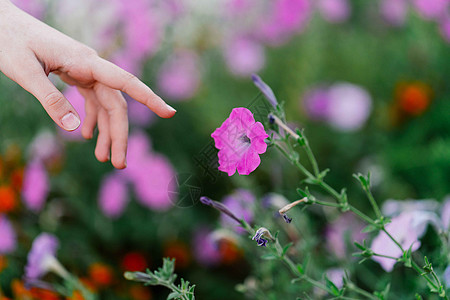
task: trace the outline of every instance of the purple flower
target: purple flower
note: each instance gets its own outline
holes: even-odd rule
[[[27,265],[25,267],[25,279],[28,281],[32,281],[38,279],[43,276],[47,273],[52,271],[63,277],[67,277],[67,271],[60,265],[55,256],[57,249],[59,245],[58,239],[53,235],[46,233],[41,233],[33,242],[32,247],[28,255]]]
[[[326,245],[327,249],[332,253],[338,258],[343,259],[347,257],[347,253],[351,250],[347,247],[354,241],[361,242],[368,235],[361,232],[365,225],[351,213],[344,213],[335,220],[329,223],[325,229]]]
[[[252,79],[254,83],[260,90],[273,107],[276,108],[278,104],[278,102],[272,90],[258,75],[254,74],[252,75]]]
[[[27,165],[25,170],[23,183],[22,194],[25,203],[28,208],[32,211],[37,213],[42,210],[49,191],[49,182],[47,172],[44,167],[42,163],[37,161],[33,161]]]
[[[203,196],[201,197],[200,198],[200,202],[205,205],[210,206],[222,213],[226,215],[230,218],[235,221],[239,224],[241,223],[241,221],[233,212],[232,213],[228,207],[221,203],[213,200],[207,197]]]
[[[268,240],[274,240],[274,239],[270,233],[266,228],[262,227],[258,229],[255,234],[251,239],[256,241],[258,246],[267,247]]]
[[[310,17],[312,11],[310,1],[308,0],[276,0],[271,3],[272,5],[268,13],[263,15],[258,30],[260,38],[266,42],[275,45],[279,45],[287,41],[293,34],[301,32],[305,27]]]
[[[248,224],[252,222],[254,217],[253,208],[255,201],[255,197],[250,191],[242,189],[238,189],[232,194],[224,198],[222,202],[238,219],[244,219]],[[223,226],[235,228],[236,232],[242,233],[246,231],[241,227],[236,227],[235,219],[226,214],[221,215],[221,222]]]
[[[354,131],[360,129],[366,122],[371,112],[372,106],[372,100],[369,94],[362,87],[348,83],[337,83],[330,87],[328,91],[329,101],[327,121],[335,128],[342,131]]]
[[[439,222],[436,214],[431,212],[413,211],[404,212],[392,219],[391,223],[386,225],[386,229],[401,245],[404,250],[408,250],[411,246],[411,251],[416,251],[421,245],[419,238],[424,235],[428,224],[431,223],[438,224]],[[399,248],[382,230],[372,242],[371,248],[375,253],[389,256],[397,258],[400,258],[403,254]],[[395,260],[387,258],[374,256],[373,259],[379,263],[386,272],[391,272],[396,262]]]
[[[61,160],[63,155],[63,146],[55,134],[48,130],[47,130],[38,134],[33,140],[30,145],[28,149],[30,158],[33,162],[34,160],[42,162],[47,166],[54,165],[52,164]]]
[[[383,215],[390,216],[388,217],[396,216],[403,212],[420,211],[427,211],[432,212],[436,211],[439,207],[439,203],[435,200],[430,199],[416,200],[409,199],[403,200],[398,200],[388,199],[383,203],[382,210]]]
[[[447,288],[450,288],[450,265],[448,266],[447,267],[444,272],[444,282]]]
[[[6,216],[0,214],[0,255],[11,253],[17,248],[17,239],[16,234],[10,222]]]
[[[241,76],[248,76],[252,74],[261,70],[264,65],[265,61],[265,57],[264,50],[263,46],[253,39],[248,38],[244,37],[238,37],[230,40],[231,41],[226,41],[226,46],[224,52],[225,59],[228,67],[231,72],[236,75]]]
[[[172,55],[163,65],[158,76],[158,85],[161,91],[161,93],[173,100],[186,100],[194,96],[198,88],[200,82],[199,59],[194,52],[186,51],[179,51]]]
[[[46,8],[46,1],[40,0],[13,0],[12,2],[18,7],[30,14],[38,19],[42,19],[44,16]]]
[[[303,105],[307,114],[311,119],[324,120],[328,117],[329,113],[329,98],[328,89],[322,87],[318,87],[306,92],[303,98]]]
[[[318,8],[320,13],[327,22],[334,23],[340,23],[346,21],[349,17],[351,13],[351,7],[348,0],[318,0]]]
[[[261,161],[259,155],[265,152],[268,147],[264,140],[270,136],[265,131],[263,125],[259,122],[255,122],[253,115],[247,108],[233,108],[230,115],[221,126],[214,131],[211,135],[215,142],[215,147],[220,150],[218,154],[219,160],[219,170],[227,173],[231,177],[237,170],[240,175],[248,175],[258,167]]]
[[[449,1],[447,0],[413,0],[413,4],[415,8],[423,18],[428,19],[438,19],[444,15],[449,5]]]
[[[211,231],[203,228],[199,230],[195,233],[193,244],[194,250],[193,252],[196,259],[199,263],[206,266],[210,266],[217,265],[221,260],[221,254],[219,250],[217,242],[214,239]]]
[[[382,0],[380,4],[380,10],[381,14],[385,21],[394,26],[402,26],[405,22],[408,6],[407,0]]]
[[[146,127],[150,125],[155,119],[155,113],[153,112],[149,109],[143,104],[139,102],[135,101],[128,101],[128,111],[130,123],[134,124],[141,127]]]
[[[442,227],[444,231],[446,230],[450,230],[450,195],[449,195],[444,199],[444,203],[441,209],[441,215]]]
[[[128,202],[127,189],[125,180],[121,176],[116,173],[112,173],[103,179],[100,190],[99,195],[99,204],[100,208],[105,216],[112,218],[117,218],[121,216]]]

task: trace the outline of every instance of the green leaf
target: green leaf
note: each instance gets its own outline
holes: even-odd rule
[[[330,170],[331,169],[326,168],[328,169],[326,169],[319,173],[318,177],[320,180],[324,179],[327,174]]]
[[[283,247],[282,254],[282,256],[285,256],[290,247],[293,245],[293,242],[291,242],[289,243]]]
[[[177,299],[181,299],[181,297],[182,295],[177,292],[173,292],[169,294],[167,298],[167,300]]]
[[[375,231],[379,229],[378,227],[372,224],[370,224],[364,228],[361,232],[364,233],[369,233]]]
[[[262,254],[261,259],[266,260],[272,260],[280,258],[276,255],[271,253],[268,253],[263,255]]]
[[[413,267],[412,266],[412,244],[409,249],[403,253],[403,261],[405,266],[409,268]]]
[[[327,276],[325,276],[326,285],[330,290],[332,294],[332,295],[336,296],[340,296],[341,294],[341,292],[339,288],[330,280],[329,280]]]

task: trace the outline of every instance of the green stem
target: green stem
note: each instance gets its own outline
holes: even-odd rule
[[[371,204],[378,219],[381,219],[382,215],[377,203],[376,202],[370,190],[370,187],[367,187],[367,189],[363,187],[363,189],[365,192]]]
[[[399,248],[403,253],[405,251],[399,242],[387,231],[385,227],[383,227],[382,230]]]
[[[354,284],[350,282],[351,283],[347,284],[347,288],[349,288],[349,290],[354,291],[354,292],[366,297],[369,299],[373,299],[375,300],[379,299],[377,297],[362,289],[358,287]]]
[[[317,161],[315,157],[309,144],[309,142],[307,138],[303,137],[304,139],[305,144],[304,149],[313,168],[314,173],[316,177],[319,177],[320,172]]]

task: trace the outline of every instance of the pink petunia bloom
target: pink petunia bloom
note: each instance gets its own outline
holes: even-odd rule
[[[120,217],[123,213],[125,209],[128,202],[127,189],[125,180],[122,177],[115,173],[112,173],[103,179],[100,190],[99,197],[99,205],[101,210],[105,216],[112,218],[116,218]]]
[[[348,0],[318,0],[318,8],[320,13],[325,20],[331,23],[341,23],[346,21],[349,17],[351,13],[351,7]]]
[[[264,49],[262,45],[251,39],[243,37],[239,37],[227,42],[227,45],[224,51],[224,54],[226,61],[228,67],[233,74],[240,76],[248,76],[259,71],[263,67],[265,62],[265,58]]]
[[[22,194],[25,203],[28,208],[32,211],[37,213],[42,210],[49,191],[49,181],[46,169],[41,162],[37,161],[33,161],[27,165],[25,170],[23,183]]]
[[[421,243],[419,240],[425,233],[428,224],[430,223],[439,224],[439,220],[436,214],[431,212],[415,211],[408,211],[402,213],[396,217],[392,218],[392,222],[386,225],[386,230],[401,244],[402,248],[406,250],[411,247],[411,251],[415,251],[420,248]],[[384,232],[380,232],[376,238],[372,241],[371,248],[375,253],[389,256],[397,258],[401,257],[403,253],[400,249]],[[396,260],[383,257],[374,256],[373,260],[377,261],[386,272],[390,272],[393,270]]]
[[[400,26],[404,24],[406,18],[408,7],[407,0],[382,0],[380,4],[380,12],[382,16],[386,22],[393,26]]]
[[[268,147],[264,140],[270,136],[265,131],[263,125],[259,122],[255,122],[253,115],[247,108],[240,107],[233,109],[230,115],[221,126],[214,131],[211,135],[215,142],[215,146],[219,151],[218,155],[219,159],[219,170],[227,173],[231,177],[236,171],[241,175],[248,175],[258,167],[261,161],[259,155],[264,153]]]
[[[172,55],[162,66],[158,78],[158,85],[162,94],[174,100],[182,101],[194,97],[200,83],[199,58],[195,53],[188,51],[179,51]]]
[[[5,254],[12,253],[17,247],[17,239],[16,234],[10,222],[6,216],[2,215],[0,215],[0,254]]]
[[[450,3],[449,0],[414,0],[413,3],[415,8],[423,18],[428,19],[438,19],[442,17],[444,15],[448,8]]]

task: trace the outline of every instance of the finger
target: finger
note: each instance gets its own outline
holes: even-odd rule
[[[39,62],[34,59],[26,59],[22,63],[27,63],[27,71],[21,74],[15,76],[15,81],[25,89],[35,96],[40,102],[49,115],[58,126],[68,131],[72,131],[78,128],[81,122],[78,114],[71,104],[63,95],[52,83],[48,78]]]
[[[85,99],[85,111],[86,115],[83,123],[81,132],[83,137],[90,140],[93,136],[93,132],[95,128],[97,122],[98,108],[98,102],[95,93],[92,89],[88,89],[78,88],[80,93]]]
[[[109,129],[111,141],[111,161],[114,167],[121,169],[126,168],[126,157],[128,133],[128,127],[127,104],[120,91],[115,90],[99,83],[95,88],[96,94],[98,101],[102,107],[107,112],[109,119]]]
[[[171,118],[176,112],[176,110],[167,104],[146,85],[133,75],[120,68],[112,63],[101,58],[95,60],[92,71],[94,79],[114,89],[123,91],[136,100],[147,106],[159,116],[165,118]]]
[[[95,151],[95,155],[98,160],[102,162],[108,161],[110,152],[109,153],[110,148],[111,140],[110,142],[109,122],[107,112],[103,109],[100,108],[98,114],[98,126],[99,132],[97,140],[97,143]]]

